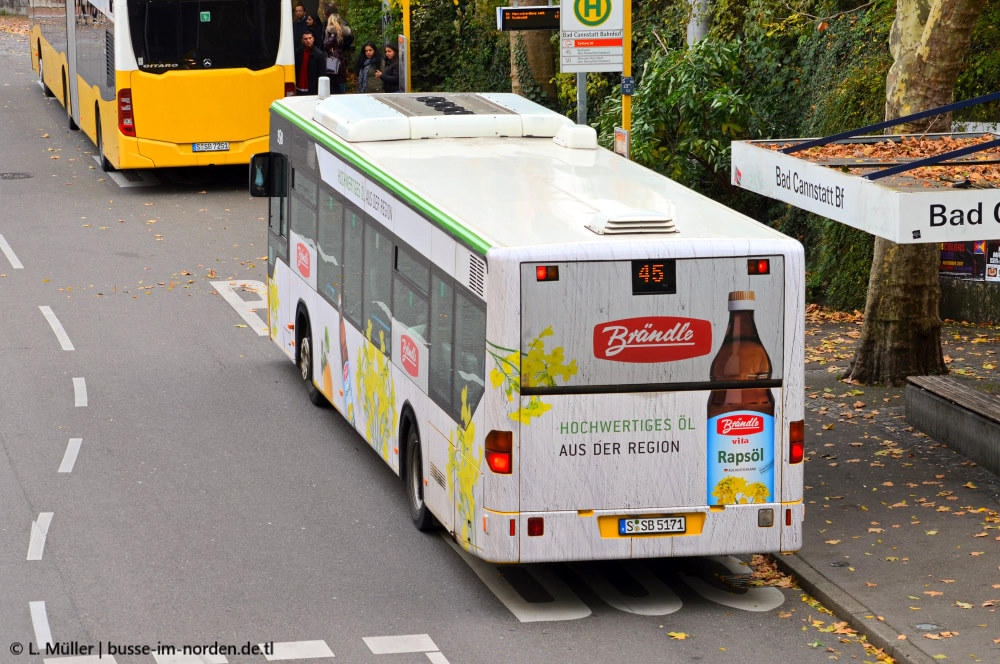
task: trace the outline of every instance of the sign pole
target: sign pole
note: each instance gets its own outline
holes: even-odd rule
[[[628,79],[630,83],[628,86],[623,85],[622,111],[623,128],[630,138],[631,122],[631,100],[632,88],[631,81],[632,77],[631,68],[631,0],[624,0],[624,42],[623,79]],[[627,90],[628,94],[624,94]]]
[[[403,0],[403,31],[405,44],[408,52],[406,60],[404,64],[405,74],[405,79],[407,83],[407,92],[412,92],[412,80],[410,74],[410,61],[413,50],[410,31],[410,0]]]

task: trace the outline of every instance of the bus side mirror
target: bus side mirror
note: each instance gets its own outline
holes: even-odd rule
[[[286,187],[284,179],[286,158],[283,154],[267,152],[253,155],[250,162],[250,175],[249,188],[251,197],[280,197],[285,195]]]

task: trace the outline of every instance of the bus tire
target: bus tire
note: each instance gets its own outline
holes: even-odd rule
[[[100,113],[96,113],[96,144],[98,151],[98,157],[101,168],[105,172],[112,172],[117,170],[105,155],[103,140],[103,136]]]
[[[38,63],[39,67],[38,72],[39,82],[42,88],[44,97],[49,98],[54,97],[54,94],[44,81],[44,73],[43,60],[41,56],[40,46],[38,50],[39,54]]]
[[[307,328],[299,341],[299,366],[302,377],[306,385],[307,394],[311,403],[316,406],[321,407],[325,406],[327,402],[325,397],[316,386],[312,378],[313,366],[313,355],[311,347],[311,335],[309,329]]]
[[[419,531],[428,531],[433,529],[435,525],[434,517],[430,512],[424,500],[424,486],[422,470],[422,450],[418,432],[415,426],[411,423],[407,436],[405,474],[405,483],[407,499],[411,519]]]
[[[68,118],[68,128],[73,131],[80,129],[73,119],[72,110],[72,103],[69,94],[69,90],[67,84],[66,72],[63,70],[62,80],[63,90],[63,99]]]

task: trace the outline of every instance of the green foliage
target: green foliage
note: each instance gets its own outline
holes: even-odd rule
[[[1000,51],[997,47],[997,31],[1000,26],[1000,3],[995,2],[986,4],[973,32],[969,52],[964,63],[964,69],[957,82],[955,92],[955,100],[963,100],[1000,91]],[[1000,119],[1000,104],[995,102],[960,111],[955,114],[955,120],[997,123]]]

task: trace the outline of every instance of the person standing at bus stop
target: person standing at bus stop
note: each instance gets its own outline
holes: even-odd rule
[[[396,48],[395,44],[386,44],[384,48],[385,59],[382,69],[375,71],[375,76],[381,80],[383,84],[384,92],[389,93],[394,93],[399,91],[399,61],[397,57]]]
[[[334,13],[328,17],[323,44],[323,50],[326,56],[326,75],[331,79],[331,93],[342,94],[346,92],[346,64],[347,60],[346,50],[353,38],[352,32],[349,26],[342,22],[338,14]]]
[[[356,63],[356,70],[358,77],[358,83],[357,92],[364,93],[381,92],[383,87],[380,79],[376,76],[376,72],[379,68],[381,64],[381,58],[374,44],[370,42],[366,42],[363,46]]]
[[[322,50],[316,46],[312,33],[307,31],[301,35],[301,45],[295,52],[296,74],[296,95],[312,95],[317,94],[319,77],[326,71],[326,57]]]

